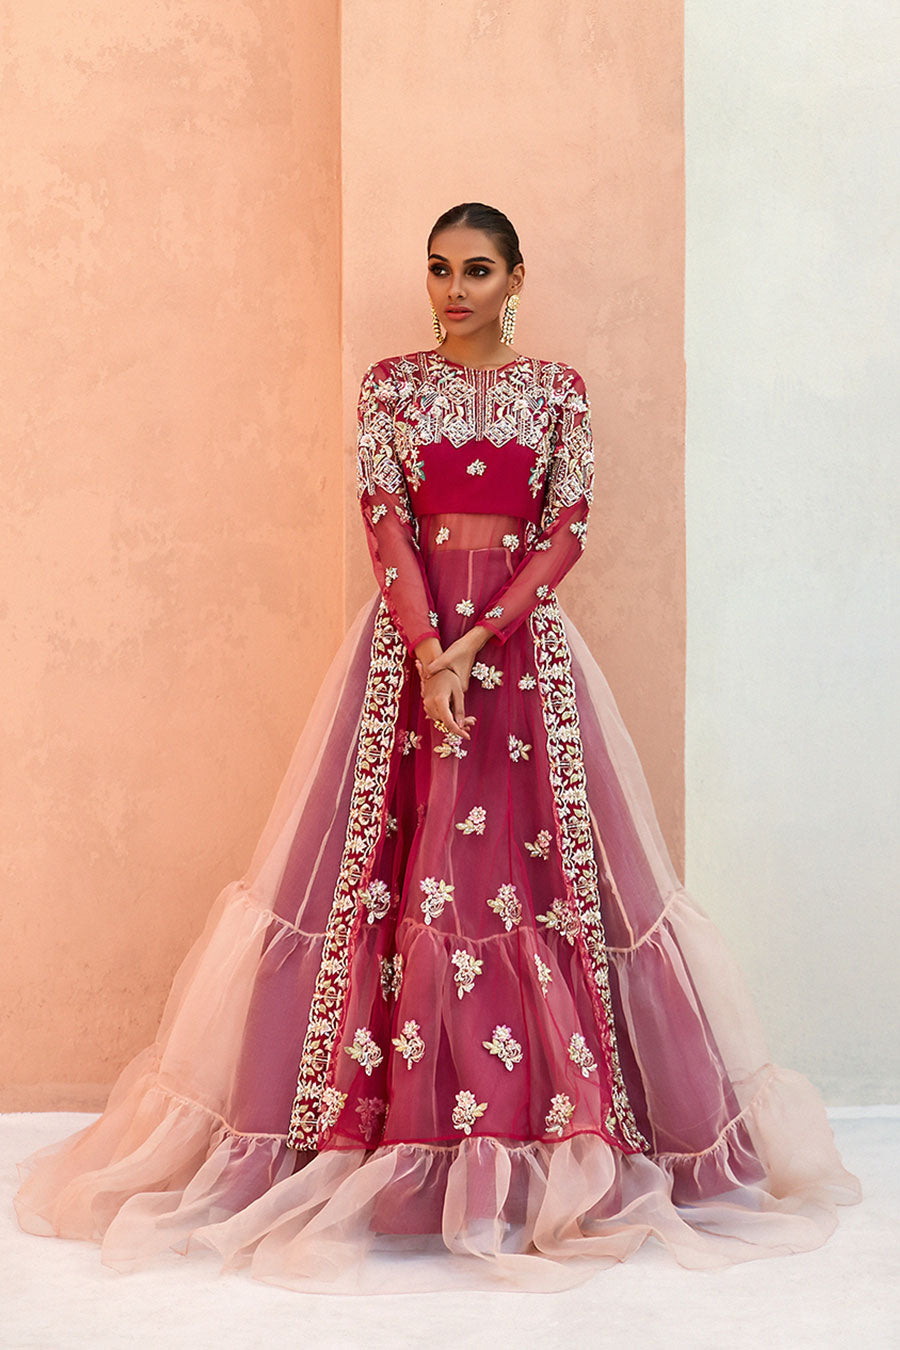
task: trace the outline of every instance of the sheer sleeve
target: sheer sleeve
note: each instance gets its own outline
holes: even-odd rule
[[[529,524],[523,555],[508,580],[494,595],[473,623],[490,629],[502,645],[537,605],[551,596],[555,587],[579,558],[584,547],[593,488],[594,462],[590,402],[582,376],[569,367],[569,382],[562,396],[555,443],[548,471],[548,478],[539,530]]]
[[[357,492],[376,579],[394,624],[410,653],[426,636],[439,636],[436,613],[418,543],[418,524],[412,510],[406,482],[395,448],[394,412],[397,404],[397,390],[385,363],[375,363],[366,370],[360,386],[357,415]]]

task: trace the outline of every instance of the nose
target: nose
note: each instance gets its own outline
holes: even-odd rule
[[[449,289],[448,294],[451,299],[458,300],[465,295],[462,276],[457,279],[452,280]]]

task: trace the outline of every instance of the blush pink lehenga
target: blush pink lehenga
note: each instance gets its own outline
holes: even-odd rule
[[[390,358],[368,368],[359,394],[359,497],[379,590],[359,611],[323,682],[246,875],[224,887],[174,979],[156,1039],[123,1068],[102,1114],[84,1129],[27,1157],[15,1203],[20,1227],[34,1233],[98,1241],[106,1265],[128,1272],[165,1251],[213,1251],[223,1268],[300,1290],[363,1292],[457,1287],[552,1289],[576,1284],[655,1237],[683,1267],[708,1268],[818,1248],[836,1228],[836,1206],[859,1201],[861,1184],[841,1163],[819,1091],[801,1074],[773,1064],[748,989],[718,929],[680,882],[666,850],[639,760],[604,676],[553,590],[583,550],[594,475],[589,402],[582,377],[568,365],[521,356],[498,368],[474,370],[431,350]],[[475,622],[492,631],[473,668],[465,709],[478,718],[470,741],[438,731],[424,714],[412,649],[428,633],[448,644]]]

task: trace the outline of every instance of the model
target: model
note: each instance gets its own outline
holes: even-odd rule
[[[225,1268],[297,1289],[369,1292],[458,1286],[555,1289],[581,1281],[655,1237],[682,1266],[706,1268],[808,1250],[824,1243],[836,1225],[836,1206],[860,1200],[861,1184],[842,1164],[819,1092],[803,1075],[771,1063],[754,1003],[721,933],[674,873],[637,755],[603,675],[554,591],[584,549],[594,480],[590,404],[584,379],[571,364],[518,353],[511,344],[525,270],[516,233],[505,214],[478,202],[442,214],[429,235],[427,283],[438,346],[379,359],[364,372],[358,400],[358,496],[379,591],[359,611],[321,686],[247,873],[222,890],[199,937],[176,974],[156,1039],[122,1070],[102,1114],[83,1130],[28,1157],[15,1203],[20,1225],[32,1233],[97,1240],[105,1264],[128,1271],[166,1250],[213,1250]]]

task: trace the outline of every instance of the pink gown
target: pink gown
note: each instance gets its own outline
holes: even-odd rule
[[[431,350],[383,359],[364,372],[358,403],[358,496],[379,589],[356,615],[322,685],[246,874],[225,887],[175,977],[155,1041],[122,1069],[102,1114],[82,1130],[25,1158],[14,1206],[28,1232],[98,1241],[105,1265],[130,1271],[168,1250],[213,1253],[219,1266],[299,1290],[356,1292],[459,1287],[549,1289],[566,1287],[631,1254],[651,1235],[684,1267],[709,1268],[820,1247],[837,1225],[836,1206],[861,1199],[860,1181],[842,1165],[819,1092],[803,1075],[772,1063],[750,994],[720,932],[674,873],[636,752],[601,671],[554,591],[583,550],[594,477],[589,398],[581,375],[568,364],[522,356],[494,369],[472,369]],[[440,731],[425,717],[412,649],[428,633],[447,645],[477,622],[493,632],[473,666],[465,710],[478,718],[470,741]]]

